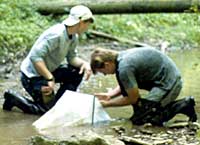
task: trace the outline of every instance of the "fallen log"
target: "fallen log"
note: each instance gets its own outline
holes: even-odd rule
[[[114,36],[111,35],[106,33],[93,30],[91,30],[87,32],[91,35],[95,35],[93,36],[99,37],[110,40],[116,41],[122,43],[128,44],[136,47],[147,46],[148,46],[148,45],[144,43],[138,42],[131,40],[123,38],[121,38]]]
[[[60,14],[69,13],[70,8],[76,5],[81,4],[88,6],[92,11],[95,14],[112,14],[133,13],[155,13],[159,12],[159,13],[163,12],[167,13],[174,12],[192,12],[199,11],[200,5],[200,0],[133,0],[102,0],[97,1],[89,0],[84,1],[78,0],[53,0],[47,1],[41,0],[37,0],[35,3],[37,10],[43,14]]]

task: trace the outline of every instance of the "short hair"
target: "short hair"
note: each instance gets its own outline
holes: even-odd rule
[[[94,19],[92,18],[90,18],[86,20],[83,20],[83,22],[88,23],[86,22],[93,23],[94,23]]]
[[[113,50],[106,49],[98,47],[98,48],[95,49],[91,55],[91,63],[90,61],[91,68],[94,74],[96,74],[96,69],[104,68],[105,66],[105,62],[115,62],[117,57],[118,52]]]

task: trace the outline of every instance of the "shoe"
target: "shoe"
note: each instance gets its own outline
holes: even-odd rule
[[[27,98],[26,98],[22,96],[16,92],[11,90],[6,90],[8,91],[5,91],[4,95],[5,101],[3,105],[3,109],[6,110],[11,111],[14,106],[20,109],[25,113],[34,114],[43,114],[47,111],[43,109],[43,108],[38,105],[37,105],[32,101]]]
[[[6,90],[4,94],[4,98],[5,100],[3,105],[3,109],[8,111],[12,111],[11,110],[14,105],[14,101],[16,96],[15,96],[13,91],[11,90]]]
[[[189,115],[188,113],[189,121],[192,122],[196,122],[197,120],[197,114],[196,114],[194,106],[195,106],[195,101],[193,96],[188,96],[190,97],[186,97],[186,101],[188,101],[190,107],[188,109]]]

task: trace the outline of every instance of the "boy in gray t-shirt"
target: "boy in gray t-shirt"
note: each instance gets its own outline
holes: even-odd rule
[[[175,64],[168,56],[153,48],[149,47],[141,47],[139,48],[131,49],[124,51],[119,52],[111,50],[103,49],[99,48],[94,51],[91,56],[91,67],[94,73],[99,72],[105,74],[115,74],[119,85],[113,90],[109,92],[105,93],[101,93],[95,94],[101,101],[102,105],[105,107],[113,106],[117,106],[132,105],[134,109],[134,114],[131,118],[132,122],[136,124],[141,124],[149,122],[153,124],[160,125],[169,120],[177,114],[182,113],[188,116],[190,121],[196,121],[197,119],[196,114],[194,108],[195,103],[193,97],[187,97],[181,100],[175,101],[179,94],[181,90],[182,86],[181,76],[179,71]],[[150,92],[145,96],[141,97],[139,93],[139,89],[144,89]],[[123,94],[124,97],[112,98]]]

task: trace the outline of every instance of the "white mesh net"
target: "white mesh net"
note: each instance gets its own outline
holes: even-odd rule
[[[33,126],[39,131],[51,129],[55,127],[59,127],[70,126],[85,124],[90,123],[95,123],[105,121],[110,121],[111,119],[110,117],[105,111],[101,105],[98,99],[91,95],[80,93],[69,91],[67,90],[55,105],[55,106],[33,123]]]

